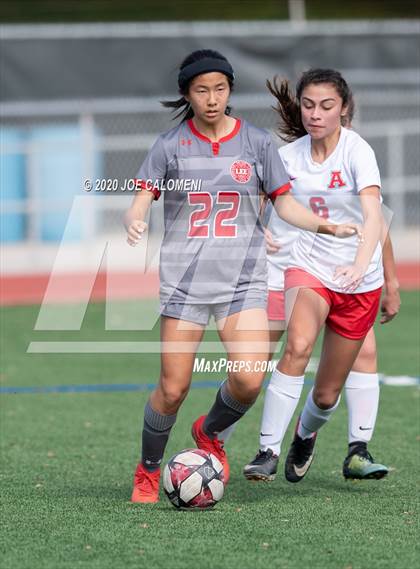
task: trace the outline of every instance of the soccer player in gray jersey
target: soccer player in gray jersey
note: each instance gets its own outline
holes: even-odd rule
[[[164,106],[180,109],[181,123],[158,138],[138,172],[138,190],[125,219],[129,245],[136,246],[147,227],[144,219],[153,200],[164,194],[165,229],[160,258],[161,340],[163,345],[159,383],[145,406],[141,460],[135,471],[132,502],[158,502],[161,460],[178,410],[189,390],[195,356],[211,314],[215,318],[220,338],[233,365],[208,414],[197,419],[192,426],[192,434],[198,447],[214,454],[223,463],[225,482],[229,479],[229,466],[225,452],[217,434],[239,420],[258,397],[264,375],[257,363],[268,359],[269,347],[268,325],[266,312],[267,280],[264,235],[259,219],[259,197],[262,190],[270,197],[278,214],[289,223],[308,230],[343,237],[354,236],[360,229],[354,224],[331,225],[298,203],[290,196],[288,176],[268,133],[230,115],[228,101],[234,79],[232,67],[223,55],[211,50],[201,50],[192,53],[181,63],[178,81],[181,98]],[[180,345],[176,352],[164,349],[166,345]],[[247,362],[246,368],[236,364]]]

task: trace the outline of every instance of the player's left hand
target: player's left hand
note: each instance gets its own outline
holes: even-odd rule
[[[381,314],[380,323],[382,324],[390,322],[398,313],[400,308],[401,302],[400,295],[399,291],[397,287],[389,288],[385,286],[385,292],[381,304]]]
[[[351,293],[362,283],[365,272],[361,266],[353,264],[355,265],[352,265],[337,267],[333,278],[334,281],[338,281],[338,285],[342,288],[344,293]]]
[[[276,253],[281,249],[281,245],[277,242],[275,241],[271,231],[266,228],[264,228],[264,234],[265,238],[266,250],[267,254],[272,254]]]
[[[364,241],[363,240],[363,235],[362,228],[358,224],[352,223],[344,223],[336,226],[334,233],[335,237],[342,238],[346,238],[357,235],[360,242]]]

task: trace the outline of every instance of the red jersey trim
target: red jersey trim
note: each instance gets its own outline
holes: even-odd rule
[[[238,133],[240,129],[241,125],[241,120],[237,118],[236,119],[236,123],[233,129],[229,134],[224,137],[223,137],[217,142],[221,143],[225,142],[235,137]]]
[[[161,192],[155,188],[150,188],[146,182],[147,181],[135,178],[134,180],[136,185],[136,188],[140,188],[140,190],[144,190],[152,192],[153,195],[155,200],[158,200],[161,194]]]
[[[236,136],[240,129],[241,125],[241,119],[235,118],[236,122],[234,127],[232,131],[227,135],[223,137],[217,141],[212,141],[207,137],[197,130],[191,118],[187,122],[188,126],[193,134],[198,138],[203,141],[209,143],[213,145],[223,143],[231,139]]]
[[[273,191],[269,196],[269,197],[273,203],[276,197],[285,193],[291,190],[291,185],[289,181],[282,186]]]

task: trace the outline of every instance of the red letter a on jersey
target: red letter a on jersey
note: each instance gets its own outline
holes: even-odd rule
[[[344,181],[342,180],[341,175],[341,171],[332,171],[330,185],[329,183],[328,188],[333,189],[337,187],[342,187],[346,185]]]

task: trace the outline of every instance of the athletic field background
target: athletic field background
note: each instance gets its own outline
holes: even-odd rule
[[[263,397],[240,423],[227,447],[232,476],[220,505],[208,512],[177,512],[162,494],[159,504],[137,505],[129,503],[133,473],[138,457],[142,413],[150,385],[156,381],[159,371],[159,354],[26,354],[31,341],[123,341],[158,340],[158,325],[150,332],[104,332],[104,303],[91,302],[80,332],[34,332],[39,306],[3,306],[1,313],[2,332],[1,413],[2,545],[3,569],[125,568],[200,569],[330,568],[359,569],[413,567],[418,559],[418,498],[419,386],[382,386],[380,408],[375,435],[370,447],[373,456],[391,467],[390,475],[382,481],[345,482],[340,472],[347,446],[347,418],[344,398],[330,423],[324,427],[318,440],[314,464],[305,480],[295,486],[286,482],[282,474],[284,454],[280,462],[279,473],[274,483],[250,483],[240,472],[256,452]],[[419,377],[419,293],[415,290],[402,293],[402,310],[393,323],[376,327],[379,353],[379,371],[387,376]],[[214,374],[195,375],[192,389],[179,413],[165,457],[193,445],[189,429],[194,418],[210,409],[220,377]],[[292,426],[282,449],[286,453],[290,440]],[[208,339],[215,339],[214,331],[207,333]]]
[[[20,218],[23,241],[12,241],[2,252],[0,319],[1,569],[406,569],[418,565],[419,397],[420,300],[418,190],[419,93],[417,44],[420,3],[406,0],[352,0],[343,4],[332,0],[241,2],[170,0],[67,2],[8,0],[2,1],[2,123],[24,139],[21,176],[13,178],[21,194],[6,193],[2,210]],[[105,332],[106,274],[98,273],[81,331],[34,331],[40,306],[50,278],[56,244],[42,242],[42,221],[59,189],[61,197],[82,191],[73,160],[80,149],[85,178],[99,157],[100,176],[121,179],[134,175],[150,142],[171,118],[159,112],[159,99],[173,98],[176,88],[176,66],[191,49],[203,47],[215,48],[232,59],[239,82],[232,102],[240,115],[261,127],[273,128],[272,101],[263,98],[265,79],[279,72],[293,79],[304,66],[331,66],[342,70],[353,86],[357,106],[355,124],[378,152],[386,202],[395,214],[393,233],[400,283],[411,290],[402,294],[402,310],[395,321],[378,329],[379,370],[386,381],[407,386],[383,385],[376,431],[369,450],[392,469],[384,481],[345,482],[340,472],[347,448],[347,420],[345,400],[318,438],[314,465],[300,485],[287,484],[281,472],[294,424],[285,439],[277,480],[270,484],[250,483],[242,477],[242,466],[256,454],[263,396],[241,422],[227,447],[232,476],[221,504],[209,512],[177,512],[163,496],[157,505],[130,504],[133,471],[138,460],[143,407],[159,372],[159,354],[64,354],[28,353],[28,346],[44,342],[128,342],[159,341],[158,325],[150,331]],[[129,260],[112,279],[123,316],[154,312],[159,280],[128,273],[141,265],[128,259],[131,251],[125,244],[114,257]],[[84,264],[94,256],[96,242],[88,238],[72,249],[47,296],[54,302],[81,301],[98,266]],[[196,374],[171,436],[165,458],[193,444],[190,432],[191,422],[211,406],[221,377],[214,374]],[[61,132],[63,123],[84,130],[67,168],[50,153],[51,185],[37,176],[37,166],[44,158],[41,140],[25,137],[45,127]],[[109,200],[95,219],[101,237],[121,239],[121,211]],[[303,22],[288,10],[294,4],[305,4],[307,22]],[[313,376],[309,373],[299,412]],[[50,188],[51,195],[42,201],[43,190]],[[75,27],[64,22],[92,22]],[[214,331],[206,339],[216,340]]]

